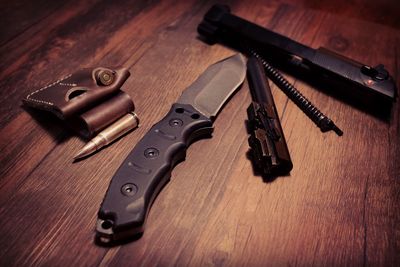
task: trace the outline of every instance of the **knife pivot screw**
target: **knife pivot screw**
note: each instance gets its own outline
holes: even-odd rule
[[[137,186],[135,184],[131,183],[128,183],[124,185],[121,188],[121,192],[126,196],[132,196],[136,194],[138,190]]]
[[[114,74],[112,71],[108,70],[100,70],[98,71],[97,71],[95,76],[97,81],[99,85],[107,86],[112,84],[114,81]]]
[[[147,148],[144,152],[145,157],[148,158],[154,158],[158,156],[159,155],[159,151],[155,148]]]
[[[179,127],[183,125],[183,121],[179,119],[172,119],[169,121],[169,125],[173,127]]]

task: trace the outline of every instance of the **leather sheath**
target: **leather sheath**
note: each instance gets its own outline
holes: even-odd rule
[[[86,138],[90,138],[103,129],[129,112],[134,111],[134,105],[129,95],[119,89],[130,75],[129,71],[125,68],[113,69],[100,67],[92,69],[87,68],[79,70],[41,88],[31,93],[23,99],[23,103],[28,106],[39,109],[49,111],[67,123],[68,126],[75,130],[82,136]]]

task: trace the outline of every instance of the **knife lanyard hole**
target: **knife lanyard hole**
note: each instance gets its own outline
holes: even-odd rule
[[[175,111],[177,113],[183,113],[184,111],[184,109],[182,108],[176,108]]]
[[[101,227],[106,230],[111,228],[113,225],[113,221],[109,220],[105,220],[101,223]]]

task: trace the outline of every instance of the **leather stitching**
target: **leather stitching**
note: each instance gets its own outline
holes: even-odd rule
[[[50,105],[54,105],[54,103],[41,100],[33,98],[31,97],[35,94],[51,87],[52,87],[57,84],[68,86],[76,86],[76,84],[61,83],[61,81],[65,80],[71,77],[73,75],[71,74],[68,75],[56,81],[41,88],[29,94],[26,98],[27,100],[31,100],[32,101],[46,104]]]

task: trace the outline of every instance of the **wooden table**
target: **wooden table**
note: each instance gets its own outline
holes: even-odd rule
[[[343,129],[343,138],[331,132],[323,134],[275,85],[272,89],[294,165],[290,176],[280,177],[269,184],[254,174],[246,154],[248,147],[244,123],[250,99],[247,82],[225,107],[216,120],[213,138],[194,143],[188,151],[186,160],[174,169],[170,183],[161,191],[150,212],[145,233],[139,240],[111,248],[94,245],[94,230],[98,209],[113,174],[137,142],[153,124],[163,117],[180,94],[209,65],[235,52],[220,45],[209,46],[197,39],[196,26],[214,1],[77,1],[19,1],[2,1],[0,48],[0,126],[0,265],[93,266],[171,266],[298,266],[400,266],[400,174],[399,103],[394,105],[390,123],[380,120],[290,77],[299,90]],[[364,1],[295,1],[228,1],[234,13],[315,48],[323,46],[370,65],[384,63],[399,85],[400,77],[400,37],[399,6],[395,0],[382,2]],[[62,126],[57,120],[42,113],[21,108],[21,99],[33,90],[77,69],[91,66],[126,66],[132,74],[123,88],[134,100],[141,123],[140,128],[88,159],[74,163],[72,159],[84,142]]]

